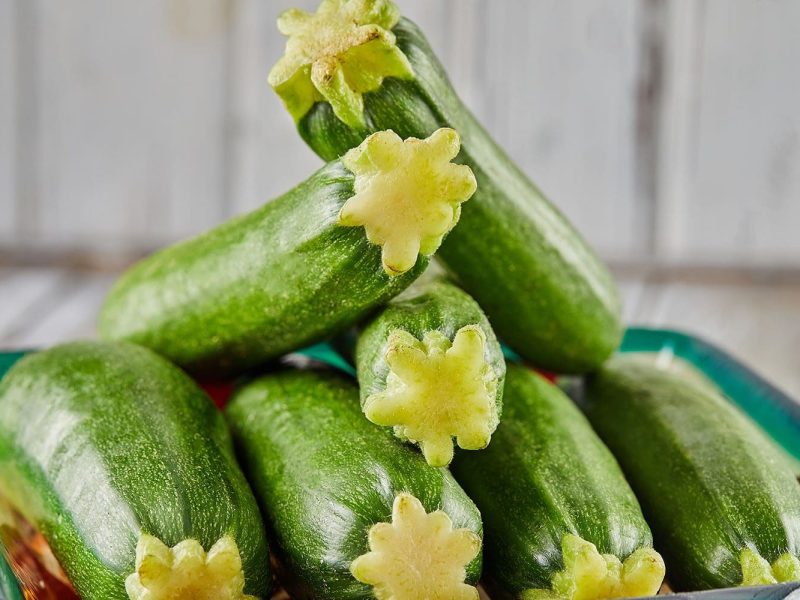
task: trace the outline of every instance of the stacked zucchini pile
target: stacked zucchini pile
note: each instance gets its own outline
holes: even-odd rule
[[[103,341],[68,344],[27,356],[0,383],[0,485],[11,503],[41,531],[80,595],[87,599],[163,600],[268,598],[272,585],[269,538],[277,577],[294,599],[476,600],[480,580],[495,599],[595,599],[655,595],[666,575],[675,589],[699,589],[800,580],[800,487],[780,453],[714,389],[660,371],[642,360],[610,358],[621,339],[620,304],[611,275],[559,212],[498,147],[458,98],[422,33],[388,0],[324,0],[316,14],[290,9],[277,22],[288,46],[268,77],[306,141],[327,163],[298,186],[263,207],[141,261],[120,279],[100,315]],[[322,340],[331,340],[354,367],[356,379],[330,368],[280,358]],[[588,374],[582,412],[555,384],[516,361],[506,364],[499,338],[530,366],[561,374]],[[223,414],[189,376],[230,378],[237,386]],[[435,253],[444,275],[427,270]]]

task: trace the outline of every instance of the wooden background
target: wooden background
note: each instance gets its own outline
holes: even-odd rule
[[[464,99],[499,140],[608,259],[615,262],[757,266],[796,268],[800,259],[800,1],[785,0],[397,0],[403,12],[421,23]],[[307,176],[320,163],[295,135],[292,123],[265,80],[270,67],[281,54],[284,42],[273,24],[279,11],[294,4],[313,9],[318,0],[0,0],[0,249],[6,258],[127,257],[201,230],[270,199]]]
[[[625,295],[627,321],[688,329],[724,345],[800,399],[800,0],[397,0],[402,11],[422,25],[463,98],[499,140],[613,265]],[[294,4],[312,10],[317,0],[0,0],[0,347],[39,346],[93,334],[96,309],[121,264],[160,245],[197,232],[270,199],[308,176],[320,163],[297,137],[292,122],[265,79],[285,45],[274,24],[279,11]]]

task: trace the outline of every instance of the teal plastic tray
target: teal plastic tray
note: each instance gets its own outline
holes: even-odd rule
[[[25,600],[20,587],[5,557],[5,551],[0,554],[0,600]]]
[[[725,351],[697,337],[677,331],[642,328],[631,328],[626,333],[621,348],[621,352],[644,352],[657,353],[666,359],[674,356],[688,363],[707,377],[735,404],[758,424],[800,465],[800,403],[793,399]]]
[[[703,340],[685,333],[669,330],[642,328],[631,328],[626,332],[620,352],[652,352],[657,360],[668,361],[674,358],[681,359],[696,369],[719,387],[732,402],[738,406],[766,431],[800,466],[800,404],[726,352]],[[791,598],[800,600],[800,582],[770,586],[740,588],[684,593],[667,596],[676,600],[780,600]],[[327,344],[320,344],[304,350],[301,354],[308,358],[324,362],[352,374],[352,366]],[[16,600],[20,597],[18,588],[8,578],[8,565],[0,558],[0,600]],[[0,352],[0,377],[26,352]]]

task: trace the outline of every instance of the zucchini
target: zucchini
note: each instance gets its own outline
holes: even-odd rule
[[[153,349],[191,372],[207,374],[239,372],[324,338],[355,323],[367,312],[400,292],[422,272],[444,236],[459,220],[460,204],[473,194],[476,182],[468,167],[449,163],[459,150],[459,135],[451,129],[439,129],[426,140],[404,139],[389,131],[376,133],[340,159],[330,162],[302,184],[254,212],[234,219],[199,237],[158,252],[135,266],[117,282],[103,306],[100,324],[102,337],[132,341]]]
[[[447,466],[453,458],[453,437],[461,448],[473,450],[485,448],[498,424],[501,410],[505,364],[501,348],[487,319],[478,304],[466,293],[450,283],[434,280],[411,288],[396,298],[366,325],[357,340],[356,361],[362,408],[369,421],[384,426],[392,426],[397,437],[419,444],[428,463],[434,466]]]
[[[263,525],[251,490],[237,464],[224,419],[204,393],[179,369],[147,350],[127,343],[81,342],[63,345],[22,358],[0,382],[0,487],[20,513],[42,533],[81,597],[87,600],[168,600],[191,599],[240,600],[266,596],[270,588],[269,560]]]
[[[613,456],[592,430],[584,416],[559,388],[523,366],[509,364],[507,369],[503,420],[495,433],[491,445],[483,452],[457,454],[452,466],[455,477],[481,510],[485,524],[486,578],[494,596],[529,600],[542,598],[594,599],[652,595],[658,591],[664,576],[664,562],[653,548],[651,533],[637,501]]]
[[[457,600],[478,600],[476,584],[480,574],[481,520],[477,509],[445,468],[430,468],[418,453],[395,439],[390,433],[367,422],[359,411],[357,387],[349,380],[332,372],[296,370],[271,373],[242,387],[234,395],[226,411],[242,463],[271,528],[285,575],[284,583],[293,598],[416,600],[423,598]]]
[[[280,16],[277,27],[288,37],[286,52],[270,72],[270,82],[294,118],[302,138],[325,160],[333,159],[358,144],[372,131],[390,128],[402,136],[424,137],[441,126],[454,127],[463,137],[458,161],[472,168],[479,188],[459,227],[446,240],[437,255],[486,312],[498,335],[522,356],[542,368],[556,372],[584,372],[599,366],[619,344],[622,333],[619,296],[609,272],[569,223],[498,146],[459,99],[422,33],[413,22],[401,17],[391,0],[324,0],[315,14],[290,9]]]
[[[586,411],[592,423],[619,460],[653,528],[657,544],[664,551],[671,587],[680,591],[800,580],[800,488],[787,461],[758,428],[709,385],[667,372],[634,355],[616,358],[590,379],[586,391]]]

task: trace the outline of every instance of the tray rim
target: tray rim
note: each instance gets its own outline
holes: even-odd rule
[[[641,326],[627,327],[619,352],[623,353],[642,352],[670,352],[675,356],[688,362],[721,388],[725,396],[749,416],[782,448],[800,465],[800,403],[728,352],[701,337],[681,330]],[[729,588],[671,594],[667,597],[680,600],[778,600],[796,596],[800,586],[800,581],[775,585],[741,588]],[[313,360],[324,362],[351,375],[355,374],[352,367],[330,344],[322,343],[301,350],[297,353]],[[0,379],[17,360],[34,349],[0,349]],[[519,361],[519,357],[505,347],[507,359]],[[0,569],[5,562],[4,551],[0,557]],[[0,600],[7,599],[0,585]],[[651,596],[651,600],[657,600],[664,596]],[[706,358],[707,362],[697,360],[697,356]],[[7,600],[15,600],[13,595]],[[726,378],[723,374],[733,375]]]

